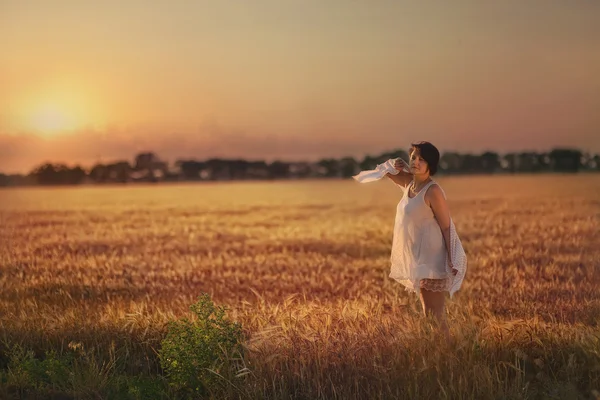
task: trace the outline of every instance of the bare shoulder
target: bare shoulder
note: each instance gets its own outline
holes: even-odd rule
[[[428,204],[434,203],[434,204],[442,202],[445,202],[445,196],[444,192],[440,186],[436,183],[435,183],[430,186],[425,194],[425,199]]]

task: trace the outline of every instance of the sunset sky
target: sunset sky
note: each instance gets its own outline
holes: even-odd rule
[[[332,0],[176,1],[108,0],[104,1],[28,0],[0,0],[0,172],[27,172],[44,161],[91,166],[98,161],[131,160],[138,151],[152,150],[169,162],[180,158],[239,157],[250,159],[316,159],[323,156],[364,155],[407,146],[415,140],[430,140],[442,150],[479,151],[546,150],[558,145],[600,152],[600,0],[484,1],[378,1]]]

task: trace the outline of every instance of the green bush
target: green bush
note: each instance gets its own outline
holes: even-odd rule
[[[241,325],[227,320],[225,314],[225,308],[217,306],[212,302],[208,294],[203,294],[190,308],[195,317],[191,320],[187,318],[170,322],[168,326],[168,332],[161,344],[159,355],[161,365],[166,374],[170,384],[178,391],[186,391],[201,396],[216,392],[225,388],[235,388],[235,380],[246,373],[243,368],[243,356],[241,343],[243,335]]]
[[[40,359],[36,358],[32,350],[27,350],[19,345],[15,345],[9,350],[8,379],[8,384],[19,389],[39,389],[43,388],[62,389],[68,386],[70,377],[70,367],[72,359],[64,355],[60,357],[55,351],[47,351],[44,359]]]

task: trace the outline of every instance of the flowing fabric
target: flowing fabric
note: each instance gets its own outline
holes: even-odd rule
[[[450,244],[452,263],[453,267],[458,271],[456,275],[452,275],[450,266],[448,262],[446,262],[446,269],[450,274],[448,290],[451,298],[455,292],[459,290],[465,277],[467,269],[467,257],[456,230],[453,220],[451,218],[450,231]]]
[[[399,172],[394,166],[396,159],[390,159],[383,163],[377,165],[376,169],[362,171],[358,174],[352,177],[357,181],[361,183],[366,183],[376,181],[384,177],[388,173],[395,175],[399,173]],[[404,171],[408,172],[408,168],[405,168]],[[405,161],[405,165],[407,165]]]

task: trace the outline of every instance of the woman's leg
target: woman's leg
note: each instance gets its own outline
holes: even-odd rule
[[[445,292],[433,291],[421,288],[420,291],[420,297],[424,313],[426,316],[431,315],[437,320],[444,334],[449,341],[450,335],[445,316]]]

